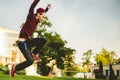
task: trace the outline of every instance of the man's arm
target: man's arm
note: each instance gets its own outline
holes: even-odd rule
[[[45,10],[45,13],[51,8],[51,4],[48,4]]]
[[[31,5],[30,10],[29,8],[29,13],[34,12],[34,9],[36,5],[37,5],[40,0],[34,0],[34,1]]]

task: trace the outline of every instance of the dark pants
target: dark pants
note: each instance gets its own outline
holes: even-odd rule
[[[24,58],[25,56],[26,61],[23,62],[17,65],[16,64],[15,70],[18,71],[24,69],[29,66],[33,64],[34,60],[32,56],[32,53],[37,54],[40,50],[45,44],[46,43],[46,39],[44,38],[32,38],[34,39],[30,39],[26,41],[20,41],[18,42],[18,46],[20,50],[23,54]],[[31,51],[31,47],[34,47],[33,51]]]

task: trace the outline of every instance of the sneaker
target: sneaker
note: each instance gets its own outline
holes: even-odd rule
[[[32,55],[33,59],[35,59],[35,62],[40,62],[42,60],[37,56],[39,55],[33,54]]]
[[[12,65],[10,72],[10,77],[14,77],[15,71],[15,65]]]

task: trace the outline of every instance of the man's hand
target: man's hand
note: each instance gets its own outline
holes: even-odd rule
[[[49,10],[51,8],[51,4],[48,4],[47,7]]]

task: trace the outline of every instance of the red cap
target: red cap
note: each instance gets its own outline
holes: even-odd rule
[[[42,13],[46,11],[42,8],[38,8],[37,11],[37,13],[41,13],[42,11]]]

